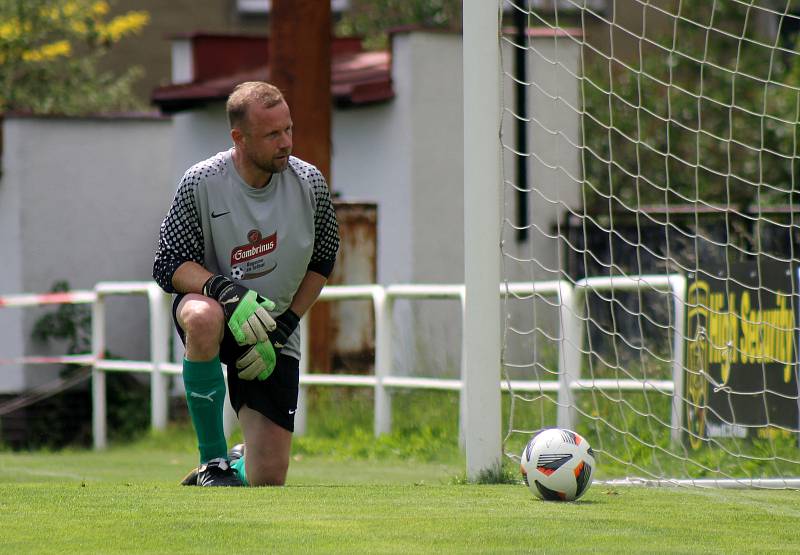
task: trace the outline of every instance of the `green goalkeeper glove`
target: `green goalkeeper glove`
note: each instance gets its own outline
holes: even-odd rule
[[[259,295],[255,292],[220,275],[214,275],[207,280],[203,287],[203,294],[218,301],[223,310],[227,325],[239,345],[252,345],[263,342],[269,342],[269,333],[276,329],[276,324],[273,318],[269,315],[268,310],[273,310],[275,306],[273,302]]]
[[[269,334],[270,341],[256,344],[246,351],[236,362],[239,378],[246,380],[257,378],[262,381],[268,378],[274,369],[277,355],[282,349],[299,323],[300,317],[290,309],[275,318],[276,329]]]
[[[239,378],[246,380],[257,378],[262,381],[268,378],[274,369],[277,355],[283,348],[301,319],[290,308],[275,319],[276,329],[269,334],[270,341],[257,343],[245,352],[236,362]]]
[[[236,361],[236,365],[239,377],[244,380],[252,380],[256,378],[262,381],[267,379],[274,370],[276,362],[276,353],[271,343],[267,341],[257,343],[251,347],[240,357]]]

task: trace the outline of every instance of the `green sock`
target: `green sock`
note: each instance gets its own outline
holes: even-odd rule
[[[245,459],[243,455],[242,457],[232,462],[231,466],[237,474],[240,479],[245,486],[250,486],[246,478],[245,465]]]
[[[223,411],[225,399],[225,383],[219,358],[215,358],[208,361],[190,361],[184,358],[183,365],[183,376],[189,412],[197,435],[200,455],[200,462],[204,463],[215,458],[227,458],[227,445],[223,425]]]

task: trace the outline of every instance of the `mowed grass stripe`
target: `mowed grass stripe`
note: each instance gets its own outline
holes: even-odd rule
[[[174,453],[160,450],[122,448],[103,453],[84,451],[64,451],[56,453],[30,453],[18,454],[0,453],[0,484],[42,482],[108,483],[121,485],[142,483],[172,485],[177,484],[187,471],[198,463],[196,455],[184,452]],[[458,462],[393,462],[358,459],[346,460],[335,458],[296,456],[291,463],[287,480],[289,485],[404,484],[433,484],[448,483],[464,469],[463,464]]]
[[[323,458],[305,458],[293,463],[294,481],[284,488],[238,489],[183,488],[175,485],[175,472],[184,455],[171,458],[165,453],[124,450],[104,454],[84,452],[31,455],[0,454],[0,515],[0,552],[74,553],[163,552],[186,553],[287,553],[310,552],[369,553],[548,552],[563,551],[725,553],[763,551],[800,552],[800,493],[792,491],[736,491],[681,489],[610,488],[596,484],[580,502],[566,504],[538,502],[522,485],[451,485],[434,473],[432,482],[406,480],[421,468],[416,462],[330,461]],[[10,481],[7,471],[20,466],[73,474],[75,468],[106,468],[106,473],[80,480],[18,474]],[[375,468],[365,483],[352,484],[368,467]],[[369,482],[383,475],[385,484]]]

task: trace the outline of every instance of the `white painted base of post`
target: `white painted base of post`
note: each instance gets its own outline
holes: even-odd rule
[[[388,298],[382,288],[377,288],[373,294],[373,303],[376,325],[376,343],[375,366],[374,370],[376,381],[374,392],[374,409],[375,413],[374,426],[374,435],[377,437],[391,432],[392,422],[392,401],[391,394],[382,382],[384,378],[391,375],[392,365],[391,335],[392,323],[392,301]]]
[[[295,415],[294,430],[294,436],[301,436],[306,434],[307,430],[307,387],[299,385],[297,408]],[[301,380],[304,375],[308,374],[310,353],[309,320],[305,315],[300,321],[301,339],[301,356],[299,364],[299,375]]]
[[[107,446],[107,436],[106,397],[106,377],[105,372],[96,369],[92,371],[92,396],[93,410],[92,415],[93,445],[95,450],[104,450]]]
[[[92,418],[93,444],[95,449],[100,450],[107,448],[106,386],[105,372],[98,369],[96,365],[104,358],[105,348],[105,334],[104,330],[105,322],[104,298],[98,294],[92,308],[92,351],[95,361],[95,366],[92,371]]]

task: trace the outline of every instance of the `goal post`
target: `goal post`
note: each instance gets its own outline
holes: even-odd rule
[[[515,462],[530,436],[544,428],[568,424],[589,440],[598,455],[598,479],[629,483],[798,488],[800,470],[800,128],[800,6],[788,0],[467,0],[463,1],[465,282],[464,361],[467,474],[473,480],[502,463]]]
[[[501,337],[499,288],[500,281],[500,205],[501,157],[499,140],[500,126],[500,95],[499,8],[497,2],[482,0],[463,0],[464,183],[465,298],[463,343],[465,395],[465,436],[468,480],[474,481],[499,470],[501,463],[500,341]]]

